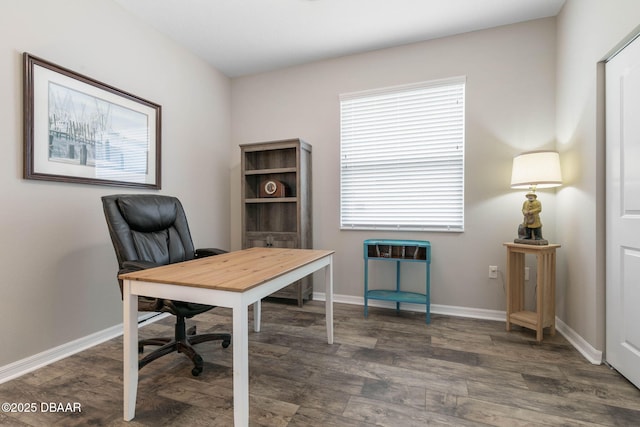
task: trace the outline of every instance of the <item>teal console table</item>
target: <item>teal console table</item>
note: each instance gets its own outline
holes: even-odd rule
[[[430,275],[431,247],[429,241],[411,240],[377,239],[364,240],[364,317],[368,317],[368,300],[375,300],[392,301],[396,303],[396,311],[400,311],[400,303],[424,304],[426,308],[426,324],[430,323]],[[396,262],[396,283],[395,290],[383,290],[377,289],[369,290],[369,260]],[[416,262],[425,264],[426,274],[425,293],[408,292],[400,290],[400,266],[401,262]]]

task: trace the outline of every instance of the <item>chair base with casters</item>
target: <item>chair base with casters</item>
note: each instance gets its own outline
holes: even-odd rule
[[[145,346],[161,346],[140,360],[137,368],[140,369],[156,359],[173,352],[183,353],[192,361],[194,366],[191,372],[193,376],[199,376],[203,369],[203,358],[196,351],[193,346],[202,342],[221,340],[223,348],[227,348],[231,343],[231,335],[227,333],[212,333],[196,335],[196,325],[186,330],[185,317],[179,315],[176,320],[174,337],[153,338],[140,340],[138,343],[138,352],[143,353]]]

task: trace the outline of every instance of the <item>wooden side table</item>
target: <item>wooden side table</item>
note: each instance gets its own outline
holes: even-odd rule
[[[561,245],[557,244],[541,245],[532,245],[513,243],[504,243],[507,249],[506,318],[506,330],[511,331],[511,324],[522,326],[536,331],[536,340],[541,343],[543,336],[543,329],[549,326],[551,335],[555,335],[555,297],[556,251]],[[534,254],[537,260],[536,312],[525,310],[524,286],[525,254]]]

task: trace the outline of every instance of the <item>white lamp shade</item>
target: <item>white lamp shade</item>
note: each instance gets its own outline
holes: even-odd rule
[[[513,164],[511,182],[511,188],[518,189],[534,187],[541,188],[550,188],[562,185],[562,180],[559,157],[559,153],[552,151],[536,151],[524,153],[514,157]]]

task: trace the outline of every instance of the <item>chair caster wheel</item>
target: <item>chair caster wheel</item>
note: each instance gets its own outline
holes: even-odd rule
[[[197,354],[193,360],[194,365],[195,365],[191,372],[193,376],[198,376],[202,373],[203,369],[203,360],[201,356]]]
[[[222,343],[222,347],[224,348],[228,348],[231,342],[230,340],[224,340]]]

